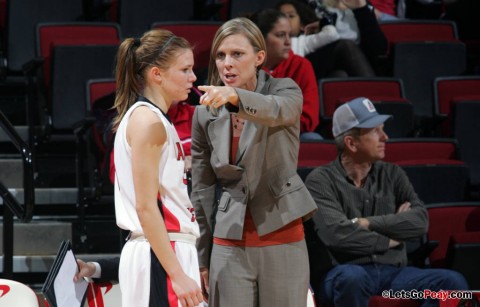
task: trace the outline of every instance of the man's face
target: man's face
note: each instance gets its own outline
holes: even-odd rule
[[[355,139],[355,143],[357,150],[356,155],[365,161],[372,162],[383,159],[385,156],[385,143],[388,139],[388,135],[383,131],[384,125],[382,124],[374,128],[361,128],[359,137]]]

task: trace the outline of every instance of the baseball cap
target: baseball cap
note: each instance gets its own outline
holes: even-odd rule
[[[353,128],[374,128],[385,122],[387,120],[393,116],[389,115],[379,115],[372,102],[367,98],[363,97],[359,97],[339,106],[335,111],[333,117],[332,130],[334,137],[335,137]]]

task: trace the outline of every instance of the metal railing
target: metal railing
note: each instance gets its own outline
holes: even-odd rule
[[[23,222],[30,222],[33,214],[35,200],[34,179],[34,168],[32,154],[29,146],[19,135],[13,126],[0,110],[0,126],[4,131],[11,142],[19,152],[22,158],[23,166],[23,179],[24,201],[21,205],[4,184],[0,182],[0,197],[2,197],[4,205],[3,215],[3,245],[4,253],[3,274],[4,278],[13,278],[13,231],[14,227],[13,223],[14,215]]]

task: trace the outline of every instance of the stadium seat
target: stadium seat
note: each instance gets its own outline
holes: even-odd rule
[[[72,131],[72,125],[84,119],[86,112],[85,104],[86,98],[85,86],[88,79],[99,78],[113,78],[113,67],[117,49],[121,39],[120,27],[115,23],[84,23],[42,23],[37,25],[36,37],[37,55],[43,60],[42,73],[41,77],[45,91],[46,109],[50,117],[51,129],[59,131],[63,130]]]
[[[35,38],[36,48],[36,55],[42,59],[43,63],[43,77],[45,85],[48,91],[51,83],[51,72],[52,68],[51,59],[53,55],[54,46],[81,45],[119,45],[122,38],[121,31],[119,25],[115,23],[78,22],[62,23],[51,23],[39,23],[36,27],[36,34]]]
[[[191,19],[194,13],[193,11],[194,1],[188,0],[177,0],[173,1],[169,0],[137,0],[133,1],[129,0],[118,0],[118,22],[120,23],[122,31],[125,37],[141,37],[144,32],[148,31],[153,23],[165,21],[186,21]]]
[[[480,203],[476,202],[451,202],[449,203],[444,203],[426,204],[429,215],[430,223],[429,225],[428,236],[430,240],[437,240],[439,244],[438,248],[432,252],[430,259],[430,263],[432,267],[445,267],[446,263],[446,257],[451,235],[468,232],[476,232],[480,231],[480,225],[478,222],[480,219]]]
[[[319,80],[320,114],[320,124],[318,129],[323,135],[331,137],[331,121],[334,111],[338,106],[355,98],[360,97],[364,97],[369,98],[382,113],[393,115],[393,119],[386,125],[387,133],[390,133],[392,137],[407,137],[412,132],[413,120],[413,108],[409,102],[405,97],[402,80],[395,78],[390,78],[378,77],[374,78],[358,77],[351,77],[347,78],[326,78]],[[392,127],[389,131],[389,126]]]
[[[456,139],[438,138],[401,138],[397,139],[390,139],[386,145],[384,161],[396,163],[402,160],[404,164],[408,161],[414,161],[417,163],[422,161],[426,163],[435,163],[459,161],[458,152],[458,145]]]
[[[51,116],[52,128],[60,132],[66,130],[67,132],[73,130],[73,125],[83,120],[86,116],[86,106],[85,108],[86,94],[85,88],[88,80],[96,78],[108,78],[113,76],[114,66],[114,60],[117,52],[118,46],[114,45],[109,46],[105,45],[84,45],[82,46],[56,46],[53,54],[52,61],[51,104]]]
[[[480,269],[478,269],[478,264],[477,259],[480,259],[480,231],[473,232],[463,232],[451,235],[445,261],[447,267],[462,273],[467,280],[471,289],[480,289]]]
[[[406,173],[418,196],[426,204],[430,203],[443,202],[464,201],[468,199],[467,194],[469,182],[469,167],[461,161],[451,161],[437,162],[420,161],[414,162],[415,161],[397,162]]]
[[[385,101],[383,102],[373,102],[374,105],[378,113],[392,115],[392,118],[387,121],[384,126],[384,130],[389,137],[390,138],[400,138],[411,137],[415,135],[415,131],[414,109],[412,104],[408,102],[404,101]]]
[[[194,47],[193,49],[195,60],[194,70],[200,84],[207,84],[207,75],[210,58],[210,52],[213,39],[216,32],[222,23],[214,21],[179,21],[177,22],[155,22],[150,28],[155,29],[159,28],[168,30],[179,36],[186,38]]]
[[[434,82],[435,78],[445,76],[457,76],[463,74],[466,69],[466,52],[465,45],[461,42],[455,42],[407,42],[395,43],[393,47],[393,76],[402,79],[405,89],[406,98],[413,104],[415,116],[422,129],[422,136],[432,136],[432,130],[435,126],[434,115],[435,110],[434,106],[433,91]]]
[[[430,263],[432,267],[452,268],[457,270],[463,274],[469,283],[471,289],[478,289],[480,286],[480,268],[477,261],[480,250],[480,209],[480,202],[452,202],[450,203],[439,203],[427,205],[430,223],[429,222],[428,239],[439,241],[439,246],[430,254]]]
[[[244,17],[248,15],[256,12],[266,8],[274,8],[278,1],[276,0],[266,0],[262,1],[252,0],[228,0],[230,18],[240,17]]]
[[[8,70],[13,73],[22,73],[22,66],[35,57],[35,28],[38,23],[47,22],[72,22],[81,18],[83,11],[82,1],[74,1],[54,0],[50,1],[36,0],[7,0],[7,59]],[[14,18],[9,18],[8,16],[14,16]]]
[[[463,101],[454,103],[453,128],[453,136],[458,140],[459,158],[464,161],[469,166],[470,174],[470,188],[471,196],[478,200],[480,197],[480,145],[478,141],[478,131],[480,131],[480,100],[476,101]]]
[[[322,165],[330,162],[336,159],[337,155],[337,149],[335,144],[333,141],[325,140],[324,141],[312,142],[302,142],[300,143],[298,159],[298,167],[313,167]]]
[[[410,20],[401,19],[403,20],[380,21],[379,26],[389,42],[390,48],[393,44],[401,42],[419,42],[459,41],[458,31],[455,22],[447,20],[428,20],[424,19]]]
[[[473,101],[475,100],[480,101],[480,76],[453,76],[448,77],[439,77],[434,80],[434,93],[435,111],[437,118],[442,119],[440,135],[444,137],[452,137],[453,133],[453,110],[455,102],[464,101]]]
[[[385,157],[384,161],[395,163],[399,161],[417,160],[428,160],[430,161],[435,160],[439,162],[447,160],[459,160],[458,155],[458,145],[456,139],[438,138],[404,138],[402,139],[393,139],[388,141],[385,150]]]

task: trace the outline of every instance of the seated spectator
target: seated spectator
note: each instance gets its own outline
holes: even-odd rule
[[[335,26],[335,20],[326,18],[318,19],[314,11],[309,6],[302,2],[295,0],[287,0],[279,2],[275,7],[286,15],[291,25],[291,39],[292,49],[295,54],[302,56],[309,54],[324,46],[339,40],[339,36]]]
[[[418,197],[403,170],[397,165],[381,161],[385,154],[385,142],[389,139],[383,130],[384,122],[391,116],[378,114],[370,100],[366,98],[358,98],[338,107],[333,116],[333,132],[339,153],[338,158],[329,164],[315,169],[307,176],[306,185],[316,202],[319,209],[313,217],[313,231],[327,249],[331,265],[322,276],[311,275],[311,282],[318,300],[323,304],[333,304],[337,306],[367,306],[370,296],[381,294],[385,290],[399,291],[406,290],[422,291],[428,289],[432,291],[447,290],[465,290],[469,288],[463,276],[457,272],[444,269],[424,269],[408,266],[405,241],[425,235],[428,227],[428,215],[423,203]],[[426,299],[421,306],[438,306],[438,302]]]
[[[338,58],[346,62],[347,72],[352,71],[347,75],[352,76],[374,76],[373,68],[378,71],[381,63],[378,58],[386,54],[388,46],[388,42],[378,23],[377,19],[372,6],[367,4],[366,0],[351,0],[347,1],[333,0],[313,0],[310,2],[316,4],[315,12],[319,18],[326,18],[335,20],[335,26],[340,38],[335,44],[328,45],[333,51],[326,48],[322,48],[317,51],[318,54],[312,54],[307,56],[314,64],[314,68],[325,66],[334,61]],[[342,51],[345,53],[349,52],[353,58],[350,62],[346,60],[350,59],[345,54],[341,59],[338,53]],[[285,1],[287,2],[298,3],[298,1]],[[348,63],[352,63],[353,67],[347,66]],[[328,17],[333,14],[336,17]],[[281,9],[284,13],[286,8]],[[357,51],[359,46],[361,52]],[[314,61],[320,61],[318,64]],[[361,65],[356,68],[355,65]]]
[[[300,140],[319,140],[323,139],[319,134],[314,131],[318,124],[319,120],[319,101],[317,81],[311,63],[303,57],[294,54],[291,49],[291,44],[290,33],[291,29],[290,24],[286,16],[280,11],[273,9],[266,9],[250,17],[257,25],[265,38],[268,55],[263,69],[271,74],[274,78],[283,78],[287,77],[292,79],[298,84],[302,91],[303,97],[303,103],[302,112],[300,120]]]
[[[350,9],[350,19],[345,19],[343,15],[337,18],[337,12],[328,12],[324,8],[321,12],[321,20],[316,16],[314,10],[305,3],[297,0],[287,0],[278,3],[277,8],[288,16],[292,26],[292,36],[298,37],[298,42],[293,43],[293,51],[298,54],[304,54],[312,63],[317,79],[328,77],[371,77],[376,75],[373,66],[377,64],[379,54],[385,54],[388,42],[379,27],[374,14],[368,9],[364,0],[355,0],[358,6],[358,12],[355,16]],[[340,39],[315,49],[308,47],[308,39],[302,39],[302,34],[315,32],[315,29],[322,29],[321,33],[330,27],[329,23],[334,24]],[[358,24],[363,25],[361,31]],[[356,19],[357,14],[359,19],[358,23]],[[363,35],[361,40],[359,34]],[[360,7],[363,3],[364,7]]]

